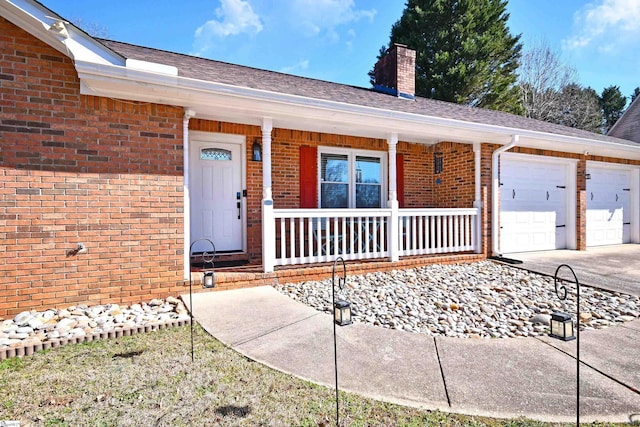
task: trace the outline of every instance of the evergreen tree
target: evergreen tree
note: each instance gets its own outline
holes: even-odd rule
[[[634,91],[630,96],[630,103],[632,103],[639,94],[640,96],[640,87],[636,87],[634,90]]]
[[[515,85],[521,48],[520,35],[512,36],[506,23],[510,15],[506,11],[507,0],[408,0],[402,16],[392,27],[389,46],[399,42],[417,51],[416,66],[416,95],[474,106],[519,113],[522,112],[518,89]],[[368,74],[373,77],[373,70]]]
[[[608,131],[623,114],[626,104],[626,97],[622,95],[619,86],[612,85],[604,89],[600,97],[600,105],[602,109],[604,134],[608,132]]]

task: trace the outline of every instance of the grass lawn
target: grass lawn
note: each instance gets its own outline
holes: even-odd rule
[[[66,346],[38,353],[23,359],[14,358],[0,361],[0,420],[19,420],[23,426],[333,426],[335,418],[335,393],[332,389],[310,383],[273,370],[243,357],[210,336],[199,327],[195,327],[195,362],[191,362],[189,325],[128,337]],[[341,392],[340,398],[341,424],[351,426],[543,426],[548,424],[525,420],[498,420],[433,412],[384,403]]]

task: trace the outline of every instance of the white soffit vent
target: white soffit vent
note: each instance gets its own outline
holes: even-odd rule
[[[128,68],[143,71],[158,73],[167,75],[178,76],[178,71],[177,67],[167,65],[163,64],[144,61],[133,59],[126,59],[126,68]]]

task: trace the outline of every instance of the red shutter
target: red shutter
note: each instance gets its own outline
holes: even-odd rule
[[[404,188],[404,156],[401,154],[396,154],[396,178],[397,198],[399,203],[399,207],[401,208],[405,207]]]
[[[301,146],[300,149],[300,208],[317,208],[317,147]]]

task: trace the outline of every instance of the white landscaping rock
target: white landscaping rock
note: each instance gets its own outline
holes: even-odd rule
[[[156,299],[150,303],[134,304],[130,307],[126,307],[115,304],[100,305],[89,307],[85,305],[72,306],[62,310],[50,309],[42,312],[26,311],[19,314],[12,319],[3,320],[0,324],[0,349],[38,344],[53,340],[65,338],[79,338],[92,334],[97,334],[125,328],[130,329],[135,329],[142,326],[188,320],[190,317],[182,302],[176,298],[170,298],[166,300]]]
[[[13,323],[18,326],[23,326],[28,324],[29,320],[33,317],[32,313],[28,311],[24,311],[15,316],[14,320],[13,318]]]
[[[349,276],[343,290],[336,289],[336,298],[350,300],[354,320],[388,328],[409,330],[427,334],[458,337],[494,337],[539,336],[547,333],[551,313],[555,311],[575,312],[575,290],[569,289],[569,299],[560,301],[554,293],[553,279],[489,261],[469,264],[449,265],[434,265],[408,270],[393,270],[389,272]],[[581,327],[600,329],[621,322],[638,318],[628,315],[640,306],[640,298],[583,287],[581,291],[583,313],[598,313],[592,317],[582,316]],[[331,279],[297,284],[288,283],[274,286],[282,293],[323,312],[331,313],[332,301]]]

